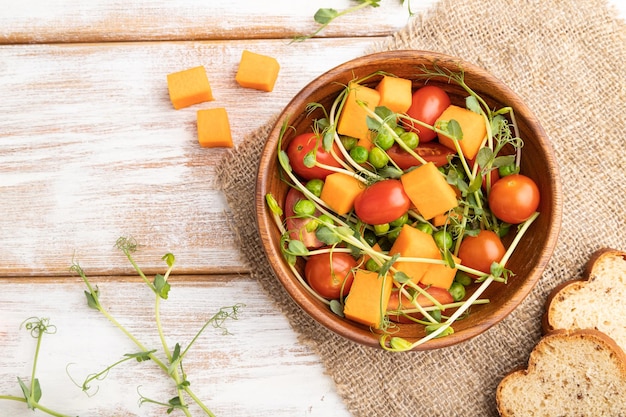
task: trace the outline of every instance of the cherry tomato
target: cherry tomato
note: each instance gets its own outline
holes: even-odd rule
[[[322,139],[313,133],[305,133],[294,138],[289,144],[287,148],[287,154],[292,168],[294,172],[305,180],[318,179],[325,179],[327,175],[331,173],[331,171],[315,166],[311,167],[307,167],[304,162],[306,155],[312,151],[316,151],[316,161],[323,164],[336,167],[341,167],[340,163],[328,152],[325,151],[322,145]],[[337,145],[333,143],[333,147],[337,156],[341,155]]]
[[[306,198],[303,193],[295,188],[290,188],[285,198],[284,210],[286,227],[290,234],[290,239],[301,240],[308,249],[321,247],[323,243],[317,239],[314,231],[310,232],[306,230],[306,224],[310,222],[311,218],[302,218],[294,217],[294,207],[298,201]],[[320,214],[318,211],[316,215]]]
[[[466,266],[483,272],[489,274],[493,262],[499,262],[506,252],[505,248],[497,234],[489,230],[482,230],[475,236],[466,236],[461,243],[459,248],[458,257],[462,260],[462,264]]]
[[[426,143],[420,143],[413,151],[429,162],[433,162],[438,167],[445,166],[448,162],[448,156],[455,155],[454,151],[444,146],[437,142],[428,142]],[[420,162],[416,160],[413,156],[400,147],[399,145],[395,144],[387,152],[389,156],[401,169],[405,170],[411,167],[420,165]]]
[[[413,303],[404,295],[399,292],[401,291],[394,290],[391,294],[388,305],[387,311],[396,311],[399,309],[414,309],[415,307]],[[433,298],[442,304],[448,304],[455,301],[449,291],[443,288],[431,286],[424,289],[425,291],[430,294]],[[417,296],[416,300],[420,306],[424,307],[433,306],[433,301],[421,294]],[[393,321],[401,323],[409,323],[413,321],[411,319],[399,314],[390,314],[389,318]],[[419,319],[423,317],[421,313],[410,313],[409,315],[414,318]]]
[[[414,119],[421,121],[433,126],[436,120],[450,104],[450,99],[448,95],[442,88],[432,85],[427,85],[418,89],[413,93],[411,106],[406,113]],[[407,122],[407,128],[410,128],[418,134],[420,143],[432,141],[436,137],[436,133],[432,130],[418,125],[410,126],[412,122]]]
[[[528,177],[521,174],[514,174],[503,177],[493,185],[488,198],[490,209],[497,218],[505,222],[513,224],[519,224],[526,220],[537,210],[540,200],[540,193],[538,188],[534,181]]]
[[[357,267],[357,262],[350,254],[341,252],[333,252],[331,253],[324,253],[310,256],[306,263],[304,272],[306,280],[313,289],[321,296],[327,299],[337,299],[348,294],[353,281],[353,269]]]
[[[375,182],[358,195],[354,203],[354,209],[357,216],[365,223],[373,225],[385,224],[393,221],[404,215],[409,209],[411,202],[404,190],[401,180],[391,179]]]

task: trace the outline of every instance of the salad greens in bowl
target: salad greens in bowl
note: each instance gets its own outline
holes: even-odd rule
[[[440,349],[469,339],[495,325],[515,309],[538,282],[556,244],[560,226],[562,202],[558,168],[549,139],[531,111],[511,89],[484,70],[460,59],[433,52],[408,50],[372,54],[344,63],[313,80],[294,97],[277,119],[262,153],[256,187],[256,223],[272,270],[294,301],[320,324],[351,341],[392,351]]]

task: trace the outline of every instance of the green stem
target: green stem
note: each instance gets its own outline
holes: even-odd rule
[[[37,338],[36,350],[35,351],[31,373],[30,392],[30,399],[31,403],[36,404],[36,400],[34,398],[35,389],[36,373],[36,369],[42,340],[43,334],[43,329],[39,327]]]
[[[56,417],[71,417],[71,416],[57,412],[39,404],[35,402],[31,402],[33,408],[37,409],[49,415]],[[25,398],[14,396],[5,395],[1,395],[0,400],[7,400],[20,402],[25,403],[29,403]]]
[[[6,395],[0,395],[0,400],[6,400],[17,401],[26,403],[27,401],[27,400],[21,397]]]
[[[147,352],[148,350],[139,340],[122,325],[100,304],[98,293],[89,280],[82,269],[77,263],[72,267],[81,277],[86,285],[96,305],[94,307],[116,327],[121,331],[142,351]],[[149,356],[161,369],[167,372],[167,366],[157,357],[152,352]],[[126,249],[125,252],[129,258],[128,252]],[[152,284],[148,283],[151,286],[152,288]]]
[[[116,327],[126,335],[141,351],[148,352],[149,350],[131,333],[112,316],[108,311],[101,307],[98,310]],[[147,356],[153,361],[164,371],[167,372],[168,368],[154,353],[151,353]]]
[[[60,413],[50,409],[37,403],[33,406],[43,412],[55,417],[72,417],[65,414]]]
[[[358,10],[372,5],[372,2],[367,0],[362,3],[339,12],[333,17],[325,23],[321,24],[319,28],[309,35],[304,35],[298,36],[293,40],[300,42],[313,37],[320,33],[324,29],[329,26],[329,24],[337,18],[344,15],[358,11]]]
[[[187,385],[185,388],[184,386],[184,390],[195,402],[207,415],[211,417],[215,417],[215,414],[210,411],[204,404]]]
[[[153,285],[145,275],[136,262],[135,262],[130,253],[127,249],[123,249],[123,251],[126,256],[133,267],[138,274],[151,289],[155,290]]]
[[[115,367],[129,360],[134,359],[131,357],[126,357],[121,359],[114,363],[108,366],[103,370],[97,373],[92,374],[87,377],[83,383],[81,387],[84,392],[89,391],[89,383],[95,380],[101,379],[100,378],[105,375],[109,372]]]
[[[177,387],[177,391],[182,409],[184,413],[187,417],[192,417],[191,412],[189,411],[183,396],[182,394],[182,390],[181,389]]]
[[[159,337],[168,361],[172,361],[172,356],[171,351],[168,346],[166,341],[162,326],[160,314],[160,303],[161,297],[157,293],[155,303],[155,316],[156,326],[158,331]]]

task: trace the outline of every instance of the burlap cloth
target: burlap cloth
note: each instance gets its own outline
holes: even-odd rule
[[[314,347],[347,407],[354,416],[495,416],[495,388],[504,374],[517,366],[526,364],[529,353],[541,335],[540,320],[546,295],[558,283],[579,275],[586,260],[595,249],[607,246],[626,251],[626,29],[626,25],[604,1],[598,0],[443,0],[413,19],[405,29],[371,48],[368,52],[397,49],[426,49],[454,55],[485,68],[516,91],[538,117],[553,143],[562,177],[564,199],[562,229],[556,250],[539,284],[521,306],[502,322],[483,334],[459,346],[428,352],[390,353],[360,346],[333,334],[313,322],[289,297],[272,274],[251,221],[254,217],[254,185],[257,161],[271,122],[246,139],[222,164],[218,177],[230,205],[243,252],[247,258],[253,275],[274,299],[303,341]]]

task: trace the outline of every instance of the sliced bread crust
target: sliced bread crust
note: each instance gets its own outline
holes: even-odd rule
[[[584,272],[581,278],[565,282],[554,289],[547,298],[542,324],[545,333],[558,329],[596,329],[606,334],[615,340],[622,350],[626,351],[626,252],[605,248],[595,252],[586,264]]]
[[[496,391],[496,400],[498,411],[502,417],[532,416],[536,417],[581,416],[596,416],[626,417],[626,355],[613,339],[598,331],[589,329],[571,331],[560,329],[548,333],[540,340],[531,353],[527,368],[511,372],[501,380]]]

